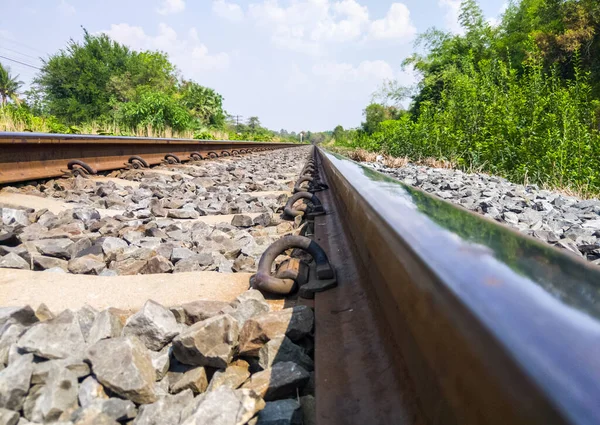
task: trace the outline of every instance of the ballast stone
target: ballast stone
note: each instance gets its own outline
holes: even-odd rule
[[[250,389],[262,397],[267,401],[279,399],[295,395],[297,390],[300,390],[310,380],[310,374],[300,366],[292,362],[281,362],[275,364],[270,368],[253,374],[247,382],[241,387],[244,389]]]
[[[292,308],[261,314],[251,318],[246,321],[240,333],[240,339],[239,350],[240,354],[254,356],[258,356],[259,351],[269,340],[279,337],[286,336],[294,342],[311,333],[314,323],[314,315],[311,309],[306,306],[297,306]]]
[[[222,314],[210,318],[200,322],[196,323],[185,330],[173,340],[173,355],[181,362],[188,365],[207,366],[219,368],[225,368],[232,359],[234,352],[238,342],[239,332],[239,326],[236,320],[228,314]]]
[[[87,352],[87,357],[91,364],[93,372],[100,383],[115,393],[138,404],[153,403],[157,398],[154,382],[156,377],[149,350],[136,337],[122,337],[100,340],[90,347]]]
[[[79,356],[82,354],[85,341],[81,332],[79,322],[71,310],[66,310],[53,319],[38,323],[29,328],[20,338],[17,344],[18,348],[24,351],[46,359],[60,359],[72,356]]]
[[[136,336],[145,344],[148,349],[155,351],[159,351],[175,337],[180,332],[180,328],[172,312],[154,301],[148,300],[144,305],[140,311],[129,317],[123,329],[122,336]]]
[[[299,403],[295,400],[289,399],[267,402],[263,410],[259,412],[256,425],[303,425],[303,412]]]

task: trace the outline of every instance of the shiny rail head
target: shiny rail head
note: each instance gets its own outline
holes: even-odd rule
[[[370,266],[378,270],[383,282],[374,281],[379,297],[394,297],[395,307],[385,312],[389,320],[403,320],[389,325],[409,328],[423,356],[446,394],[450,394],[450,405],[456,408],[462,403],[464,416],[482,407],[497,406],[491,395],[487,400],[486,388],[494,385],[496,397],[501,394],[515,403],[516,417],[530,419],[522,423],[541,423],[540,418],[553,418],[551,423],[600,424],[600,270],[584,261],[493,221],[465,210],[339,155],[319,149],[321,162],[331,188],[355,229],[359,229],[353,237],[369,260]],[[481,370],[452,357],[459,353],[463,342],[467,353],[475,353]],[[447,324],[455,338],[445,335],[441,323]],[[522,389],[530,382],[535,391],[521,394]],[[478,379],[480,370],[488,381]],[[501,423],[495,420],[478,423]],[[521,389],[514,382],[523,384]]]
[[[166,142],[175,143],[179,142],[208,143],[229,143],[233,145],[238,144],[249,144],[259,146],[264,146],[264,144],[272,144],[275,146],[305,146],[307,145],[297,143],[277,142],[261,142],[237,140],[216,140],[196,139],[174,138],[145,137],[129,136],[116,136],[81,134],[38,133],[36,132],[4,132],[0,131],[0,143],[5,143],[9,140],[18,139],[26,141],[29,140],[37,140],[41,141],[50,140],[58,140],[73,141],[77,140],[86,141],[106,141],[108,142],[121,140],[126,141],[152,142],[154,141],[163,143]]]

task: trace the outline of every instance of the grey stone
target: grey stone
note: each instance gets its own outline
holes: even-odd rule
[[[136,336],[145,344],[148,349],[156,351],[160,350],[167,344],[177,335],[179,334],[180,328],[172,312],[152,300],[148,300],[144,305],[140,311],[130,317],[127,321],[123,329],[123,336],[133,335]]]
[[[24,226],[31,224],[29,218],[29,214],[25,211],[17,209],[4,207],[0,209],[2,216],[2,223],[7,226],[13,226],[17,224]]]
[[[168,217],[178,219],[195,219],[199,218],[199,214],[198,212],[194,210],[180,209],[169,209],[167,215]]]
[[[39,321],[39,320],[35,314],[35,312],[31,307],[27,305],[28,306],[16,307],[0,307],[0,327],[4,326],[7,323],[14,323],[19,324],[25,326],[29,326]]]
[[[76,274],[89,274],[98,275],[106,268],[106,264],[104,263],[103,259],[97,256],[89,254],[84,256],[72,259],[69,261],[68,266],[70,272]]]
[[[154,384],[156,376],[149,352],[145,346],[136,338],[123,337],[102,340],[98,341],[88,349],[87,356],[92,365],[92,369],[97,379],[101,384],[120,396],[139,404],[152,403],[157,400]]]
[[[171,260],[174,264],[181,260],[189,258],[197,254],[187,248],[179,247],[175,247],[172,251],[171,256]]]
[[[140,407],[138,414],[133,423],[135,425],[154,425],[179,424],[182,420],[181,415],[185,407],[192,403],[194,397],[191,390],[187,390],[175,395],[169,395],[162,397],[154,403],[150,404],[145,404]]]
[[[519,222],[519,218],[516,213],[510,212],[505,212],[503,215],[505,221],[510,224],[516,224]]]
[[[94,399],[87,407],[90,409],[94,409],[119,422],[131,420],[137,416],[137,409],[134,403],[129,400],[125,400],[112,397],[114,398],[102,399]]]
[[[215,372],[206,391],[213,391],[222,386],[224,386],[233,389],[237,389],[250,377],[250,373],[248,369],[248,365],[230,364],[224,371],[222,370]]]
[[[78,379],[88,376],[90,373],[89,365],[79,358],[70,357],[72,358],[43,361],[43,362],[35,362],[31,380],[31,384],[45,384],[52,375],[53,374],[65,369],[69,370],[74,373],[75,377]]]
[[[88,338],[91,328],[98,313],[94,308],[86,304],[74,313],[77,320],[78,320],[82,334],[87,343]]]
[[[4,408],[0,408],[0,425],[17,425],[19,422],[19,415],[17,412],[9,410]]]
[[[232,317],[228,315],[219,315],[194,324],[185,330],[173,340],[173,354],[180,362],[190,365],[207,366],[219,368],[225,368],[232,358],[238,341],[239,331],[239,327],[237,321]]]
[[[221,314],[225,308],[229,307],[229,303],[219,301],[203,300],[199,300],[184,304],[180,307],[184,310],[187,321],[190,325],[207,319],[215,316]]]
[[[122,319],[122,311],[113,308],[109,308],[97,314],[89,330],[88,337],[86,340],[88,344],[92,344],[100,340],[108,338],[112,338],[120,336],[123,328]]]
[[[102,240],[101,245],[102,249],[107,258],[112,259],[116,258],[117,253],[121,252],[129,246],[125,240],[119,238],[113,237],[106,237]]]
[[[16,411],[20,410],[22,407],[30,387],[31,376],[33,372],[33,354],[28,354],[21,357],[11,363],[4,369],[0,371],[0,408],[3,408]]]
[[[19,339],[17,344],[19,349],[32,353],[42,358],[53,359],[64,358],[81,355],[85,343],[78,320],[70,310],[66,310],[53,319],[38,323],[30,327]]]
[[[271,222],[271,214],[269,213],[263,213],[255,217],[252,221],[254,225],[259,225],[265,227],[266,227],[270,226]]]
[[[279,311],[266,313],[248,319],[244,324],[240,332],[239,347],[239,353],[253,356],[257,356],[260,349],[266,343],[272,339],[285,335],[293,341],[297,341],[310,333],[312,330],[314,322],[314,315],[311,309],[306,306],[298,306]]]
[[[169,369],[170,365],[170,358],[172,349],[170,345],[168,345],[158,352],[154,351],[150,351],[150,353],[152,364],[155,370],[157,380],[161,380],[167,373]]]
[[[281,362],[273,364],[272,368],[261,371],[251,375],[250,380],[245,383],[241,388],[252,390],[267,401],[279,399],[295,395],[297,390],[302,388],[309,380],[310,376],[308,372],[300,366],[292,362]]]
[[[173,264],[169,260],[164,257],[158,255],[153,257],[141,268],[140,273],[143,274],[151,274],[164,273],[169,272],[173,270]]]
[[[30,265],[25,260],[15,253],[11,252],[0,258],[0,268],[8,268],[15,269],[30,270]]]
[[[178,393],[190,389],[194,394],[203,393],[207,389],[208,383],[205,367],[199,366],[186,371],[179,379],[170,386],[171,393]]]
[[[230,313],[238,322],[240,324],[241,328],[247,320],[251,318],[270,311],[270,308],[267,302],[263,299],[262,301],[255,299],[248,298],[250,299],[245,299],[237,305],[234,311]]]
[[[32,243],[37,249],[41,254],[46,255],[51,257],[55,257],[65,259],[70,259],[70,249],[73,243],[70,239],[41,239],[43,240],[32,241]]]
[[[73,372],[67,369],[57,369],[51,373],[47,380],[45,385],[42,387],[33,407],[30,419],[35,422],[42,422],[44,423],[57,421],[63,413],[77,407],[77,377]]]
[[[68,272],[68,261],[58,258],[41,255],[35,255],[32,258],[34,269],[39,270],[47,270],[47,271],[59,268],[63,271]]]
[[[213,255],[206,253],[197,254],[188,258],[179,260],[176,264],[173,270],[173,273],[189,272],[196,271],[202,271],[207,269],[213,262]]]
[[[189,408],[189,413],[183,412],[188,417],[182,423],[182,425],[203,425],[207,424],[216,425],[241,425],[245,424],[259,411],[264,408],[265,402],[253,392],[244,390],[232,390],[226,387],[220,387],[214,391],[205,393],[197,397]]]
[[[78,400],[80,405],[84,408],[92,404],[95,400],[100,399],[109,399],[103,387],[93,376],[89,376],[83,380],[79,387],[78,392]]]
[[[295,344],[288,338],[284,336],[272,339],[259,350],[259,365],[264,369],[269,369],[274,363],[291,361],[301,366],[308,371],[312,371],[314,368],[313,360],[307,355],[301,347]]]
[[[259,412],[258,417],[257,425],[303,425],[303,412],[299,403],[295,400],[289,399],[266,402],[265,408]]]
[[[146,266],[147,260],[138,260],[134,258],[130,258],[120,261],[116,261],[112,262],[110,268],[115,271],[119,275],[135,275],[140,273],[142,269]]]
[[[232,219],[231,223],[233,226],[240,227],[252,227],[253,225],[253,221],[251,217],[246,215],[236,214]]]

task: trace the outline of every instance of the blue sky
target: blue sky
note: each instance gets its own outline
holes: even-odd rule
[[[460,30],[457,24],[459,0],[404,0],[400,2],[377,0],[122,0],[1,0],[0,31],[0,56],[40,67],[39,57],[45,57],[65,46],[69,38],[82,39],[82,26],[92,33],[105,32],[118,41],[137,49],[161,50],[167,53],[184,77],[215,89],[224,96],[227,112],[245,117],[257,115],[264,125],[272,129],[305,130],[319,131],[333,129],[338,123],[348,128],[360,125],[362,111],[384,79],[396,79],[404,84],[414,83],[415,75],[401,69],[401,61],[412,52],[415,36],[432,26],[455,32]],[[507,0],[480,0],[487,19],[497,19]],[[27,83],[34,77],[36,69],[0,58],[0,62],[7,65]]]

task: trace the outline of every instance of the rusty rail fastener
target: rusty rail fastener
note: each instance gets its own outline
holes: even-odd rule
[[[190,155],[190,159],[193,161],[201,161],[203,159],[202,155],[198,152],[191,152]]]
[[[149,167],[149,164],[140,156],[134,155],[136,156],[131,156],[128,160],[128,162],[134,169],[147,168]]]
[[[286,295],[292,292],[297,286],[295,281],[291,279],[283,279],[277,278],[271,275],[271,271],[272,265],[276,257],[288,249],[296,248],[304,251],[311,255],[316,264],[316,276],[316,280],[327,282],[335,281],[335,274],[333,269],[328,260],[326,253],[317,243],[306,237],[294,235],[289,235],[276,241],[264,251],[260,259],[256,276],[254,281],[257,288],[266,292],[277,294]]]
[[[164,156],[164,159],[170,164],[182,163],[181,162],[181,160],[175,154],[169,153]]]
[[[301,191],[296,193],[289,198],[284,208],[284,213],[289,216],[294,217],[304,214],[304,212],[300,210],[293,207],[294,203],[301,199],[307,199],[313,204],[313,208],[309,210],[306,216],[309,217],[313,217],[319,215],[323,215],[326,213],[319,199],[313,194],[305,191]]]
[[[293,192],[295,193],[304,191],[313,192],[321,191],[329,188],[326,184],[322,183],[315,177],[307,175],[302,175],[297,181],[294,187]],[[301,184],[305,182],[309,182],[309,189],[302,189]]]
[[[67,165],[68,169],[75,175],[97,174],[97,171],[89,165],[84,162],[80,160],[70,160]]]

